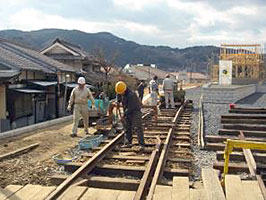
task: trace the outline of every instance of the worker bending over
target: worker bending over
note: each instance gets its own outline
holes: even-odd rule
[[[92,109],[95,109],[95,104],[94,99],[90,90],[90,89],[85,86],[86,81],[84,77],[80,77],[78,80],[78,86],[77,86],[72,90],[67,110],[71,111],[72,105],[74,104],[73,118],[73,122],[74,122],[71,136],[74,137],[78,136],[77,135],[78,125],[81,115],[82,116],[84,125],[84,130],[85,134],[88,134],[88,124],[89,120],[88,105],[88,99],[90,99],[92,103]]]
[[[143,132],[142,124],[141,111],[141,104],[136,93],[132,91],[128,88],[124,82],[120,81],[118,82],[117,82],[115,86],[115,90],[118,95],[119,96],[123,106],[124,112],[125,127],[123,128],[126,128],[125,137],[125,143],[122,147],[132,147],[132,132],[136,132],[138,137],[138,142],[142,150],[145,146]]]
[[[174,99],[173,93],[174,87],[174,82],[171,78],[170,80],[170,75],[168,74],[167,73],[166,77],[163,82],[163,89],[165,98],[166,108],[169,108],[169,101],[170,99],[171,107],[171,108],[175,108]]]
[[[157,106],[158,93],[159,93],[158,85],[157,81],[158,77],[156,76],[154,76],[152,80],[149,83],[149,89],[151,101],[151,105],[153,106]]]

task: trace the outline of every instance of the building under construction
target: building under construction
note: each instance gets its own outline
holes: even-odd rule
[[[227,60],[232,61],[232,84],[244,84],[255,83],[265,77],[265,68],[263,62],[263,54],[262,49],[260,44],[221,44],[220,50],[220,54],[219,59],[222,60]],[[213,81],[218,80],[219,74],[219,65],[213,65],[212,72],[212,77]]]

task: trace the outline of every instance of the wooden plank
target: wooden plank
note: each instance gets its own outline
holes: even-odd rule
[[[189,200],[189,182],[188,177],[174,177],[173,180],[172,195],[172,199],[187,200]]]
[[[42,186],[38,185],[34,185],[28,184],[11,196],[8,198],[11,200],[15,200],[19,199],[23,200],[32,199],[36,198],[36,194],[37,196],[39,192],[40,194],[42,190]]]
[[[264,125],[255,125],[251,124],[253,125],[241,124],[223,124],[223,128],[226,129],[234,129],[241,130],[246,131],[244,130],[259,131],[266,131],[266,126]]]
[[[69,190],[68,190],[62,194],[60,198],[58,199],[61,200],[73,200],[77,199],[83,195],[86,191],[89,188],[80,186],[73,186],[75,187],[70,187]]]
[[[246,200],[245,196],[244,196],[242,184],[240,177],[236,175],[226,175],[225,178],[225,185],[226,199],[229,200]]]
[[[111,159],[126,160],[135,160],[148,161],[149,159],[149,157],[145,156],[132,156],[128,155],[130,156],[120,155],[115,155],[111,154],[113,155],[108,155],[104,158],[107,159]],[[89,157],[87,158],[93,157],[94,154],[93,153],[91,154],[85,155],[85,157]]]
[[[207,200],[207,197],[205,189],[190,189],[190,200]]]
[[[255,160],[252,154],[250,149],[243,149],[243,151],[249,170],[249,171],[252,176],[256,177],[257,180],[264,199],[266,199],[266,192],[264,183],[260,175],[256,175],[256,171],[257,167]],[[239,138],[245,140],[245,137],[243,132],[241,130],[240,133]]]
[[[249,170],[247,164],[245,162],[237,163],[229,162],[229,173],[244,172],[249,173]],[[224,162],[222,161],[217,161],[219,162],[214,162],[213,167],[215,169],[217,169],[223,171],[224,167]]]
[[[105,199],[111,200],[115,200],[117,199],[119,194],[119,190],[102,189],[96,188],[89,188],[85,193],[80,199],[81,200],[107,200]]]
[[[202,169],[202,178],[204,186],[204,187],[206,190],[206,192],[208,200],[225,200],[225,196],[223,192],[223,190],[221,186],[220,182],[216,173],[213,169],[209,168],[211,169]]]
[[[107,158],[117,159],[124,160],[139,160],[143,161],[141,160],[145,161],[148,161],[149,159],[149,157],[145,156],[126,156],[118,155],[114,155],[112,156],[107,156]]]
[[[9,199],[7,198],[9,197],[18,191],[23,188],[23,186],[15,185],[9,185],[4,189],[1,188],[0,197],[1,200]]]
[[[246,118],[248,119],[221,119],[221,123],[224,124],[266,124],[266,119],[260,120],[262,119],[250,119]]]
[[[155,191],[153,196],[153,200],[163,200],[163,199],[167,200],[171,200],[172,198],[172,187],[168,186],[158,185],[156,185]]]
[[[230,155],[230,159],[233,160],[241,161],[245,161],[245,158],[243,152],[232,152]],[[259,162],[266,163],[266,153],[253,153],[253,154],[255,161]],[[216,155],[217,160],[224,160],[224,151],[218,151],[217,150]]]
[[[240,115],[230,114],[226,114],[228,115],[223,115],[222,114],[221,119],[265,119],[266,121],[266,116],[254,115],[256,116],[248,115]]]
[[[250,131],[242,130],[246,138],[247,137],[260,137],[265,138],[266,136],[266,132],[264,131]],[[218,132],[219,135],[231,135],[238,136],[239,134],[239,130],[233,129],[219,129]]]
[[[121,189],[125,190],[136,191],[139,185],[139,180],[123,178],[119,178],[102,176],[91,176],[87,177],[87,184],[89,187],[93,187],[110,189],[114,189],[121,190]],[[51,177],[51,180],[52,184],[58,185],[62,183],[66,178],[67,180],[68,175],[55,175]]]
[[[2,200],[6,199],[7,195],[4,190],[5,189],[0,188],[0,200]]]
[[[252,177],[253,175],[253,178],[256,174],[256,163],[254,158],[252,154],[250,149],[243,149],[243,154],[244,152],[245,159],[247,163],[247,165],[249,169],[249,171]],[[239,138],[243,140],[245,140],[245,137],[243,132],[241,130],[240,133]]]
[[[183,148],[191,148],[191,144],[181,143],[179,144],[172,144],[172,147]]]
[[[224,150],[226,145],[222,143],[211,143],[207,142],[206,145],[206,149],[211,150],[217,151],[221,151]],[[266,150],[257,149],[255,149],[251,151],[255,152],[266,153]],[[234,148],[234,151],[242,151],[242,148]]]
[[[231,109],[230,108],[229,113],[239,113],[248,114],[246,113],[251,114],[262,114],[266,113],[266,110],[264,109],[259,109],[261,108],[256,109],[252,108],[233,108],[235,109]]]
[[[118,195],[117,200],[133,200],[135,193],[135,191],[124,191],[120,190]]]
[[[130,163],[141,164],[145,164],[145,161],[143,160],[126,160],[126,163]]]
[[[34,194],[34,195],[31,196],[31,200],[44,200],[47,196],[48,198],[48,196],[51,192],[55,190],[56,187],[51,186],[47,187],[43,186],[42,187],[39,191],[39,192]]]
[[[228,139],[238,140],[240,139],[236,136],[230,135],[207,135],[205,138],[207,142],[215,142],[213,143],[220,142],[224,142]],[[262,138],[250,137],[245,137],[246,140],[251,141],[266,142],[266,138]]]
[[[176,162],[188,163],[192,163],[192,159],[180,158],[168,158],[167,161]]]
[[[266,191],[265,184],[263,180],[261,175],[256,175],[256,178],[258,182],[262,195],[264,199],[265,200],[266,198]]]
[[[37,147],[38,145],[39,147],[39,143],[36,143],[32,144],[28,146],[21,148],[11,152],[5,153],[7,154],[0,155],[0,161],[4,159],[8,159],[7,158],[16,156],[29,151]]]
[[[244,194],[246,198],[246,199],[251,200],[264,200],[263,196],[262,195],[261,191],[259,187],[259,185],[257,181],[242,181],[242,183]]]
[[[166,167],[163,174],[164,176],[169,178],[171,179],[175,176],[189,176],[189,170],[187,169],[178,169],[170,168]]]

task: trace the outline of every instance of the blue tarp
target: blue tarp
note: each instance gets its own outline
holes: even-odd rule
[[[98,110],[99,108],[101,112],[106,113],[109,106],[109,101],[104,100],[100,99],[95,99],[95,106]],[[88,100],[88,106],[90,109],[92,105],[91,100]]]

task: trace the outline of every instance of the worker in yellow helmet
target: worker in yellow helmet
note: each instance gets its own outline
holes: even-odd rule
[[[124,117],[126,124],[125,129],[126,127],[125,140],[125,144],[121,147],[132,147],[132,132],[136,132],[138,137],[138,142],[142,150],[145,146],[143,132],[142,124],[141,111],[141,103],[136,93],[128,88],[126,84],[122,81],[120,81],[116,83],[115,88],[115,92],[119,95],[120,95],[124,111]]]

